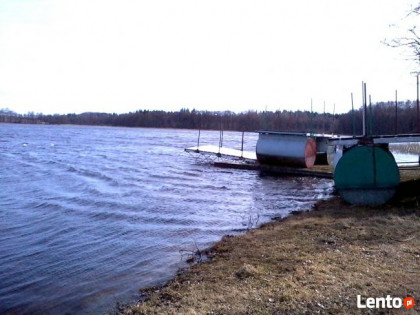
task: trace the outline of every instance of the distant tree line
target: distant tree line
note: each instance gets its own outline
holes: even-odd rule
[[[49,115],[37,114],[32,112],[22,115],[6,109],[0,109],[0,123],[50,124],[67,124],[137,127],[199,129],[216,130],[222,129],[227,130],[244,131],[269,130],[344,134],[362,134],[362,110],[358,109],[344,114],[314,113],[307,111],[250,111],[239,113],[228,111],[220,112],[183,109],[175,112],[169,112],[153,110],[141,110],[124,114],[92,113],[58,115]],[[415,133],[418,129],[416,101],[398,102],[398,107],[396,112],[395,102],[382,102],[374,104],[368,111],[368,117],[367,121],[369,133],[374,134]]]

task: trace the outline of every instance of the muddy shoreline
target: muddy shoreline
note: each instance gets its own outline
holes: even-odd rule
[[[179,272],[173,280],[163,286],[141,290],[142,299],[134,305],[120,309],[123,314],[184,313],[242,314],[249,313],[361,313],[356,304],[357,295],[367,298],[392,296],[402,298],[413,296],[417,302],[420,298],[420,211],[420,179],[403,182],[399,188],[395,197],[389,204],[378,207],[364,207],[348,205],[337,197],[317,203],[312,211],[295,213],[283,219],[276,220],[240,236],[226,236],[212,247],[197,254],[205,255],[208,259]],[[405,311],[405,307],[401,309],[383,310],[398,313]],[[420,308],[417,303],[413,311],[419,312]]]

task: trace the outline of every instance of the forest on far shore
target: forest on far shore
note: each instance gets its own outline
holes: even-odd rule
[[[317,113],[312,113],[308,111],[251,111],[236,113],[229,111],[218,112],[183,109],[173,112],[153,110],[141,110],[123,114],[95,113],[91,112],[79,114],[49,115],[37,114],[32,112],[25,114],[18,114],[8,109],[0,109],[0,123],[42,124],[65,124],[136,127],[195,129],[245,131],[270,130],[304,132],[330,133],[339,134],[361,134],[362,126],[362,109],[361,108],[343,114]],[[368,116],[367,120],[369,134],[403,134],[419,132],[420,124],[418,117],[417,101],[398,102],[397,109],[393,101],[388,102],[379,102],[368,108]]]

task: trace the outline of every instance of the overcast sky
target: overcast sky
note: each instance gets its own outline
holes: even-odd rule
[[[366,81],[373,101],[393,100],[397,88],[400,100],[416,99],[416,81],[411,72],[419,69],[410,59],[409,52],[383,45],[384,39],[403,34],[406,28],[414,23],[413,18],[404,19],[415,0],[316,0],[286,1],[214,0],[210,1],[184,0],[0,0],[0,108],[8,108],[20,113],[31,111],[46,113],[78,113],[90,111],[123,113],[140,109],[155,109],[173,111],[185,108],[204,110],[230,110],[238,112],[248,110],[309,110],[312,97],[314,110],[322,113],[325,100],[327,112],[332,112],[335,103],[337,112],[346,112],[351,109],[350,92],[354,93],[356,107],[361,106],[361,82]]]

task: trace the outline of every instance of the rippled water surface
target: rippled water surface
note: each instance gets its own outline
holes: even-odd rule
[[[290,211],[310,207],[313,201],[331,194],[332,182],[326,179],[261,177],[258,172],[215,168],[207,164],[199,163],[182,149],[196,144],[198,131],[67,126],[15,125],[0,124],[0,312],[56,314],[66,312],[83,314],[109,312],[119,302],[125,303],[135,301],[140,287],[160,284],[170,279],[183,264],[179,250],[185,249],[204,248],[219,240],[222,236],[246,229],[250,224],[266,222],[269,218],[287,215]],[[224,133],[224,146],[240,148],[241,133]],[[200,144],[218,144],[219,132],[203,132]],[[245,134],[245,149],[255,149],[256,134]]]

